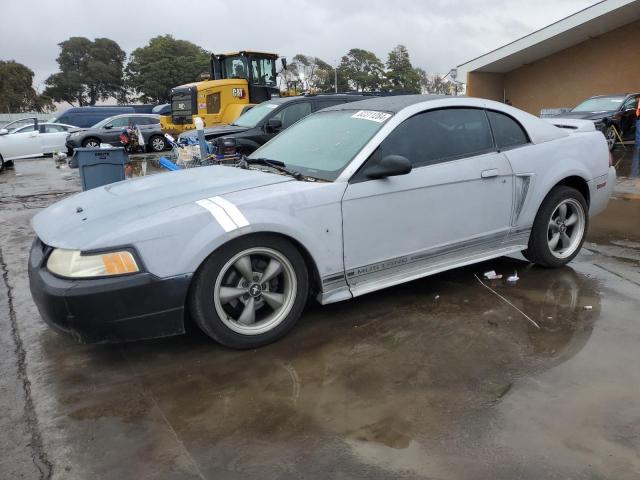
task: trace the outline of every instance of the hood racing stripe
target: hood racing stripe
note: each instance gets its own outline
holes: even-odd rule
[[[207,199],[203,199],[196,202],[195,203],[209,211],[220,225],[226,232],[232,231],[238,228],[238,227],[228,215],[223,208]]]
[[[228,232],[250,225],[246,218],[234,204],[220,197],[216,196],[207,199],[203,199],[196,202],[195,203],[209,211],[225,231]]]
[[[223,198],[217,196],[209,198],[209,200],[224,209],[227,214],[234,222],[239,228],[241,228],[249,225],[249,223],[245,216],[242,214],[236,205]]]

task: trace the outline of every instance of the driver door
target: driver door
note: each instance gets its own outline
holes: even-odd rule
[[[456,108],[423,112],[403,122],[385,139],[361,169],[350,181],[343,199],[344,264],[349,286],[356,295],[439,271],[465,260],[469,263],[490,251],[498,249],[510,230],[513,190],[512,170],[506,156],[496,150],[485,110]],[[410,160],[413,169],[409,174],[374,180],[367,178],[364,171],[388,155],[401,155]]]

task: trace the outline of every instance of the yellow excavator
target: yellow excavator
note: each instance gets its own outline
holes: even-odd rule
[[[182,85],[172,89],[170,95],[170,114],[161,116],[161,127],[164,132],[174,135],[195,128],[194,117],[202,117],[205,126],[231,123],[251,106],[281,95],[276,80],[277,75],[276,68],[277,54],[249,50],[216,55],[211,53],[210,62],[210,76],[208,80]],[[281,58],[282,68],[286,70],[286,58]]]

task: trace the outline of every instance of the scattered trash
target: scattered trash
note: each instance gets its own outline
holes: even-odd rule
[[[507,278],[507,282],[514,283],[516,283],[519,279],[517,272],[518,271],[514,272],[514,275],[510,276]]]
[[[548,320],[552,320],[554,318],[552,316],[548,316],[547,318]]]
[[[594,308],[590,305],[586,305],[582,308],[584,308],[584,310],[591,310]]]
[[[481,285],[489,290],[501,299],[520,313],[531,323],[537,328],[540,329],[540,326],[532,319],[521,310],[508,300],[483,282],[475,273],[474,275],[475,277]]]
[[[437,300],[440,298],[440,295],[435,295],[434,299]]]
[[[497,274],[496,272],[492,270],[484,273],[484,277],[489,280],[499,279],[503,278],[501,274]]]

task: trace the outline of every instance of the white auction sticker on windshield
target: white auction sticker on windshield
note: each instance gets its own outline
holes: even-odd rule
[[[375,111],[361,110],[354,114],[351,118],[356,118],[368,120],[373,121],[378,123],[382,123],[392,116],[391,114],[383,112]]]

